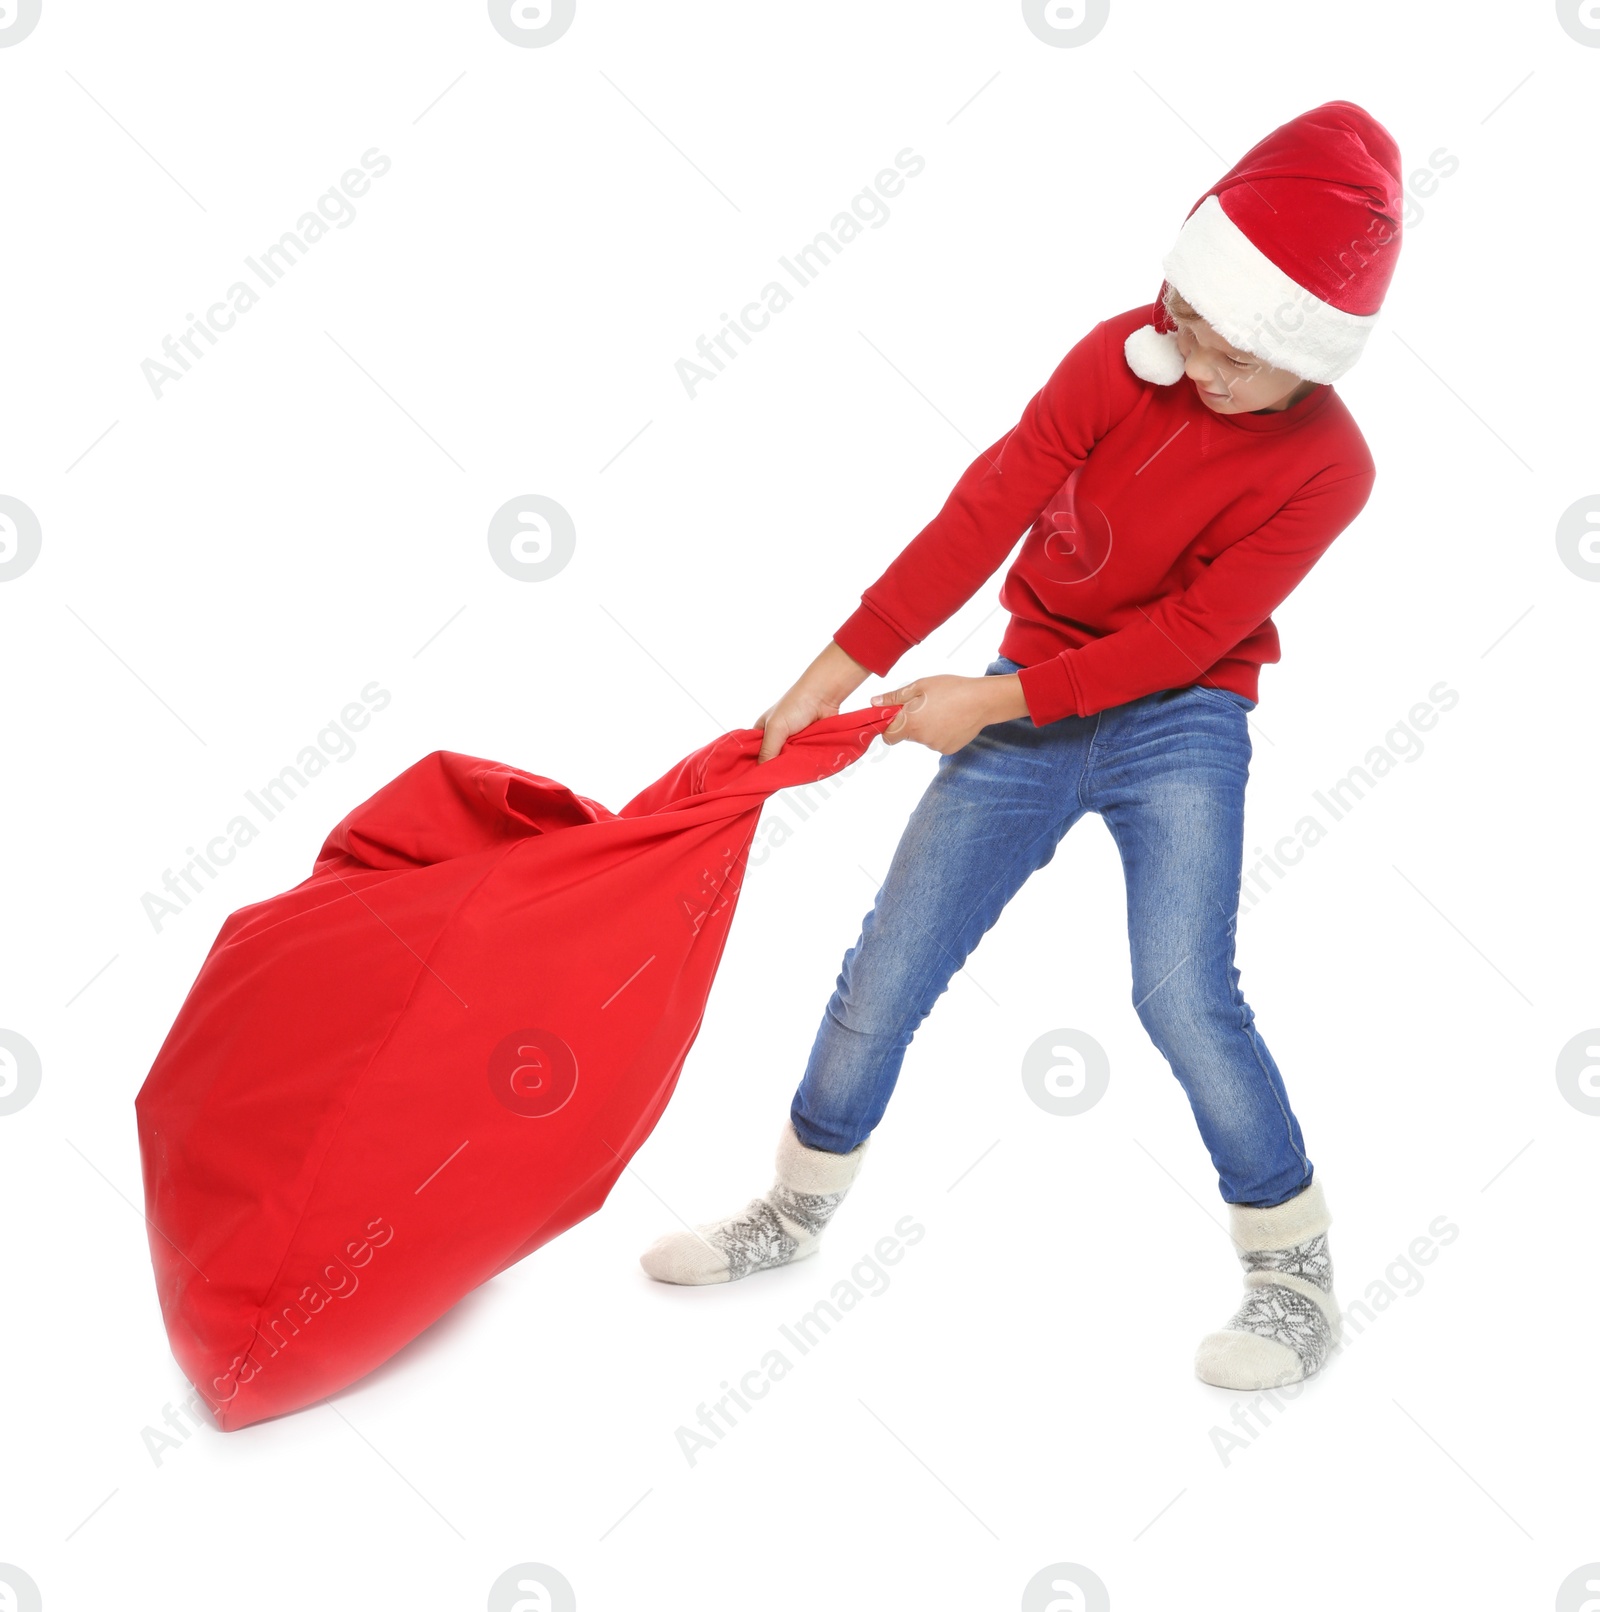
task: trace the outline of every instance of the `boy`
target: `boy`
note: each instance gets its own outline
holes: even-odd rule
[[[640,1260],[651,1277],[684,1284],[727,1281],[810,1254],[855,1177],[915,1029],[1008,901],[1086,810],[1102,814],[1119,849],[1127,882],[1134,1005],[1184,1089],[1216,1169],[1244,1272],[1245,1296],[1233,1319],[1201,1341],[1195,1371],[1205,1382],[1245,1391],[1281,1386],[1315,1373],[1339,1340],[1326,1235],[1331,1220],[1279,1073],[1240,991],[1233,953],[1242,864],[1243,804],[1260,667],[1281,658],[1272,612],[1367,501],[1375,474],[1364,439],[1330,385],[1358,359],[1399,256],[1402,190],[1396,142],[1360,107],[1336,100],[1303,114],[1262,140],[1194,206],[1165,264],[1157,305],[1103,321],[1069,352],[1012,430],[969,467],[938,514],[892,563],[796,684],[761,719],[763,760],[950,618],[1028,532],[999,596],[1012,618],[984,677],[928,676],[872,700],[903,707],[884,737],[930,745],[942,758],[842,969],[779,1143],[775,1185],[738,1215],[661,1238]]]

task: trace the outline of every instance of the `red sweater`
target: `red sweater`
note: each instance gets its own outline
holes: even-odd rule
[[[1011,616],[999,652],[1022,665],[1020,684],[1034,725],[1092,713],[1161,690],[1205,684],[1257,699],[1259,668],[1280,659],[1279,636],[1270,615],[1367,501],[1374,479],[1373,462],[1356,424],[1331,386],[1323,385],[1286,411],[1214,415],[1186,377],[1167,387],[1140,381],[1124,361],[1123,339],[1150,316],[1146,304],[1098,324],[1068,352],[1013,428],[968,467],[937,514],[872,585],[833,639],[853,658],[880,675],[967,602],[1028,531],[998,597]]]

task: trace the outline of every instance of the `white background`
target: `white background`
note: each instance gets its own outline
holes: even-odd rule
[[[1600,1019],[1593,938],[1594,652],[1599,590],[1560,561],[1555,523],[1593,484],[1594,102],[1600,54],[1568,37],[1551,6],[1114,2],[1103,33],[1074,49],[1042,44],[1014,4],[580,5],[571,30],[544,49],[507,44],[479,5],[45,6],[37,30],[0,56],[4,304],[0,487],[40,518],[40,559],[0,589],[5,781],[0,1023],[39,1049],[42,1089],[0,1124],[0,1555],[36,1580],[46,1607],[478,1607],[516,1562],[557,1566],[586,1608],[1012,1607],[1047,1563],[1086,1563],[1120,1608],[1551,1606],[1563,1579],[1596,1558],[1593,1175],[1600,1123],[1561,1097],[1558,1052]],[[816,1259],[721,1290],[651,1284],[636,1256],[663,1229],[733,1211],[770,1181],[772,1150],[836,972],[936,757],[880,743],[825,808],[751,870],[705,1023],[671,1107],[602,1212],[477,1293],[384,1368],[327,1405],[229,1435],[206,1427],[153,1459],[145,1432],[188,1392],[163,1335],[141,1218],[133,1097],[226,912],[299,881],[332,823],[424,752],[443,747],[517,763],[616,807],[686,753],[775,700],[1091,323],[1155,296],[1161,258],[1194,198],[1270,127],[1330,97],[1358,100],[1391,128],[1411,173],[1442,148],[1459,166],[1415,207],[1382,326],[1341,388],[1380,466],[1373,500],[1278,614],[1285,660],[1263,673],[1245,844],[1276,841],[1443,679],[1460,702],[1240,925],[1242,984],[1293,1095],[1333,1210],[1337,1294],[1347,1306],[1380,1281],[1402,1294],[1268,1429],[1228,1421],[1241,1399],[1192,1378],[1193,1346],[1238,1300],[1220,1199],[1181,1093],[1132,1011],[1121,872],[1104,825],[1088,818],[1008,910],[918,1036],[872,1156]],[[358,743],[159,933],[140,901],[373,679],[394,695]],[[374,146],[393,166],[327,238],[157,401],[139,368]],[[871,1297],[692,1467],[674,1436],[908,1213],[927,1234]],[[927,168],[692,402],[673,367],[909,146]],[[1063,1027],[1094,1036],[1112,1059],[1110,1093],[1085,1116],[1052,1118],[1022,1088],[1023,1051]],[[548,582],[513,581],[489,559],[488,517],[530,491],[572,512],[576,557]],[[895,671],[979,673],[997,651],[996,580]],[[1425,1271],[1392,1264],[1441,1215],[1460,1232]]]

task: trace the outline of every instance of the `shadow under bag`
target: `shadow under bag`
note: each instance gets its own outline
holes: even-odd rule
[[[759,766],[760,731],[736,730],[701,748],[615,813],[552,780],[485,760],[440,751],[415,764],[347,816],[329,835],[307,880],[225,921],[136,1099],[149,1239],[161,1309],[176,1360],[227,1431],[318,1402],[378,1366],[474,1289],[596,1210],[663,1112],[697,1032],[724,947],[762,805],[775,791],[828,778],[859,757],[899,710],[885,706],[816,721]]]

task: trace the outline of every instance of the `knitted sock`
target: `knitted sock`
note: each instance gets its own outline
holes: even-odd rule
[[[1341,1317],[1332,1289],[1332,1266],[1326,1238],[1331,1221],[1318,1179],[1310,1185],[1287,1203],[1265,1209],[1230,1204],[1230,1231],[1245,1272],[1245,1300],[1223,1330],[1210,1333],[1201,1341],[1195,1363],[1196,1375],[1214,1386],[1257,1391],[1299,1381],[1317,1371],[1340,1341]]]
[[[647,1274],[660,1281],[696,1285],[727,1282],[808,1256],[817,1249],[821,1234],[856,1177],[870,1137],[846,1155],[806,1147],[786,1121],[778,1146],[775,1184],[761,1197],[753,1199],[739,1215],[664,1235],[641,1256],[640,1263]]]

